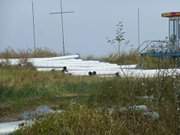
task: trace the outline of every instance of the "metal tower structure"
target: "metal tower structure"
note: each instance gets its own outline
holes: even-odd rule
[[[141,51],[140,49],[141,56],[149,56],[163,58],[180,58],[180,12],[170,12],[168,13],[164,13],[163,12],[162,17],[165,17],[169,19],[169,37],[167,41],[156,41],[158,42],[153,41],[150,43],[146,44],[146,45],[143,49],[142,46],[144,45],[141,45]]]

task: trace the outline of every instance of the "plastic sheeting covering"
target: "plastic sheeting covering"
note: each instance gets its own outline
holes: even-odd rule
[[[46,58],[31,58],[27,59],[27,62],[30,62],[37,70],[38,71],[62,71],[66,74],[77,76],[90,76],[94,75],[103,76],[111,76],[130,77],[155,77],[164,75],[165,76],[172,76],[179,75],[180,73],[180,69],[163,69],[157,70],[151,69],[153,70],[147,69],[149,70],[140,69],[136,69],[137,65],[121,65],[113,64],[105,62],[101,62],[97,60],[86,60],[80,59],[79,55],[68,55],[70,56],[65,56]],[[0,63],[4,63],[6,62],[10,65],[17,65],[21,64],[22,60],[20,59],[0,59]]]
[[[0,123],[0,135],[4,135],[12,133],[18,129],[19,129],[19,125],[20,125],[26,122],[24,121],[15,121],[17,122],[12,122]]]

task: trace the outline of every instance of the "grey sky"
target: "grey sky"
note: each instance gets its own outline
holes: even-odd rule
[[[108,44],[106,40],[107,37],[112,38],[115,32],[115,26],[119,21],[123,21],[125,26],[126,38],[129,39],[134,48],[137,47],[137,8],[140,7],[141,21],[141,41],[149,39],[164,39],[167,34],[167,19],[161,18],[160,13],[168,11],[180,11],[180,0],[64,0],[64,11],[75,11],[75,14],[68,14],[64,16],[65,28],[65,32],[66,50],[71,53],[79,53],[83,55],[105,55],[115,51],[116,49],[115,47]],[[33,48],[32,31],[31,1],[32,0],[0,0],[0,47],[1,45],[0,51],[8,47],[16,49],[24,49]],[[57,15],[49,15],[49,12],[55,11],[59,11],[59,0],[35,0],[36,20],[37,42],[37,47],[47,47],[58,52],[58,51],[62,51],[60,21],[60,17]]]

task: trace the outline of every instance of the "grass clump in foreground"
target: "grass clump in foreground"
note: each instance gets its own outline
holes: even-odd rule
[[[37,120],[35,124],[32,125],[32,127],[26,127],[19,130],[14,134],[17,135],[50,135],[48,134],[57,135],[132,135],[130,134],[139,135],[175,135],[167,126],[163,125],[164,123],[158,120],[154,121],[143,116],[140,112],[134,113],[133,112],[125,113],[116,112],[112,113],[105,111],[93,108],[89,108],[85,106],[74,106],[60,114],[56,114],[47,116],[47,117],[40,120]]]
[[[72,108],[61,114],[50,115],[42,120],[41,121],[37,121],[35,125],[34,125],[30,128],[26,128],[18,131],[14,134],[21,135],[35,135],[40,134],[47,135],[51,134],[56,135],[93,135],[91,134],[98,135],[103,135],[105,134],[110,135],[114,135],[118,133],[124,133],[128,132],[126,126],[125,128],[125,123],[121,122],[123,123],[120,124],[118,119],[113,118],[113,116],[107,113],[103,112],[98,112],[97,110],[88,108],[83,106],[77,106]]]

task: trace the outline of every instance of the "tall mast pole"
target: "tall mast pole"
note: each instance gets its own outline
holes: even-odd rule
[[[36,49],[36,31],[35,18],[35,14],[34,5],[34,1],[32,0],[32,12],[33,26],[33,40],[34,48],[34,52]]]
[[[65,49],[65,42],[64,29],[64,24],[63,11],[63,4],[62,0],[60,0],[60,4],[61,14],[61,22],[62,36],[62,41],[63,51],[63,55],[65,55],[66,54]]]
[[[141,43],[140,39],[141,41],[140,34],[140,9],[138,7],[138,22],[137,20],[138,24],[138,46],[139,48]]]
[[[64,26],[64,20],[63,15],[66,14],[70,13],[74,13],[74,11],[63,11],[63,2],[64,1],[60,0],[60,12],[52,12],[49,14],[54,15],[60,15],[61,19],[60,17],[61,21],[61,26],[62,40],[62,51],[63,55],[66,55],[65,42]]]

